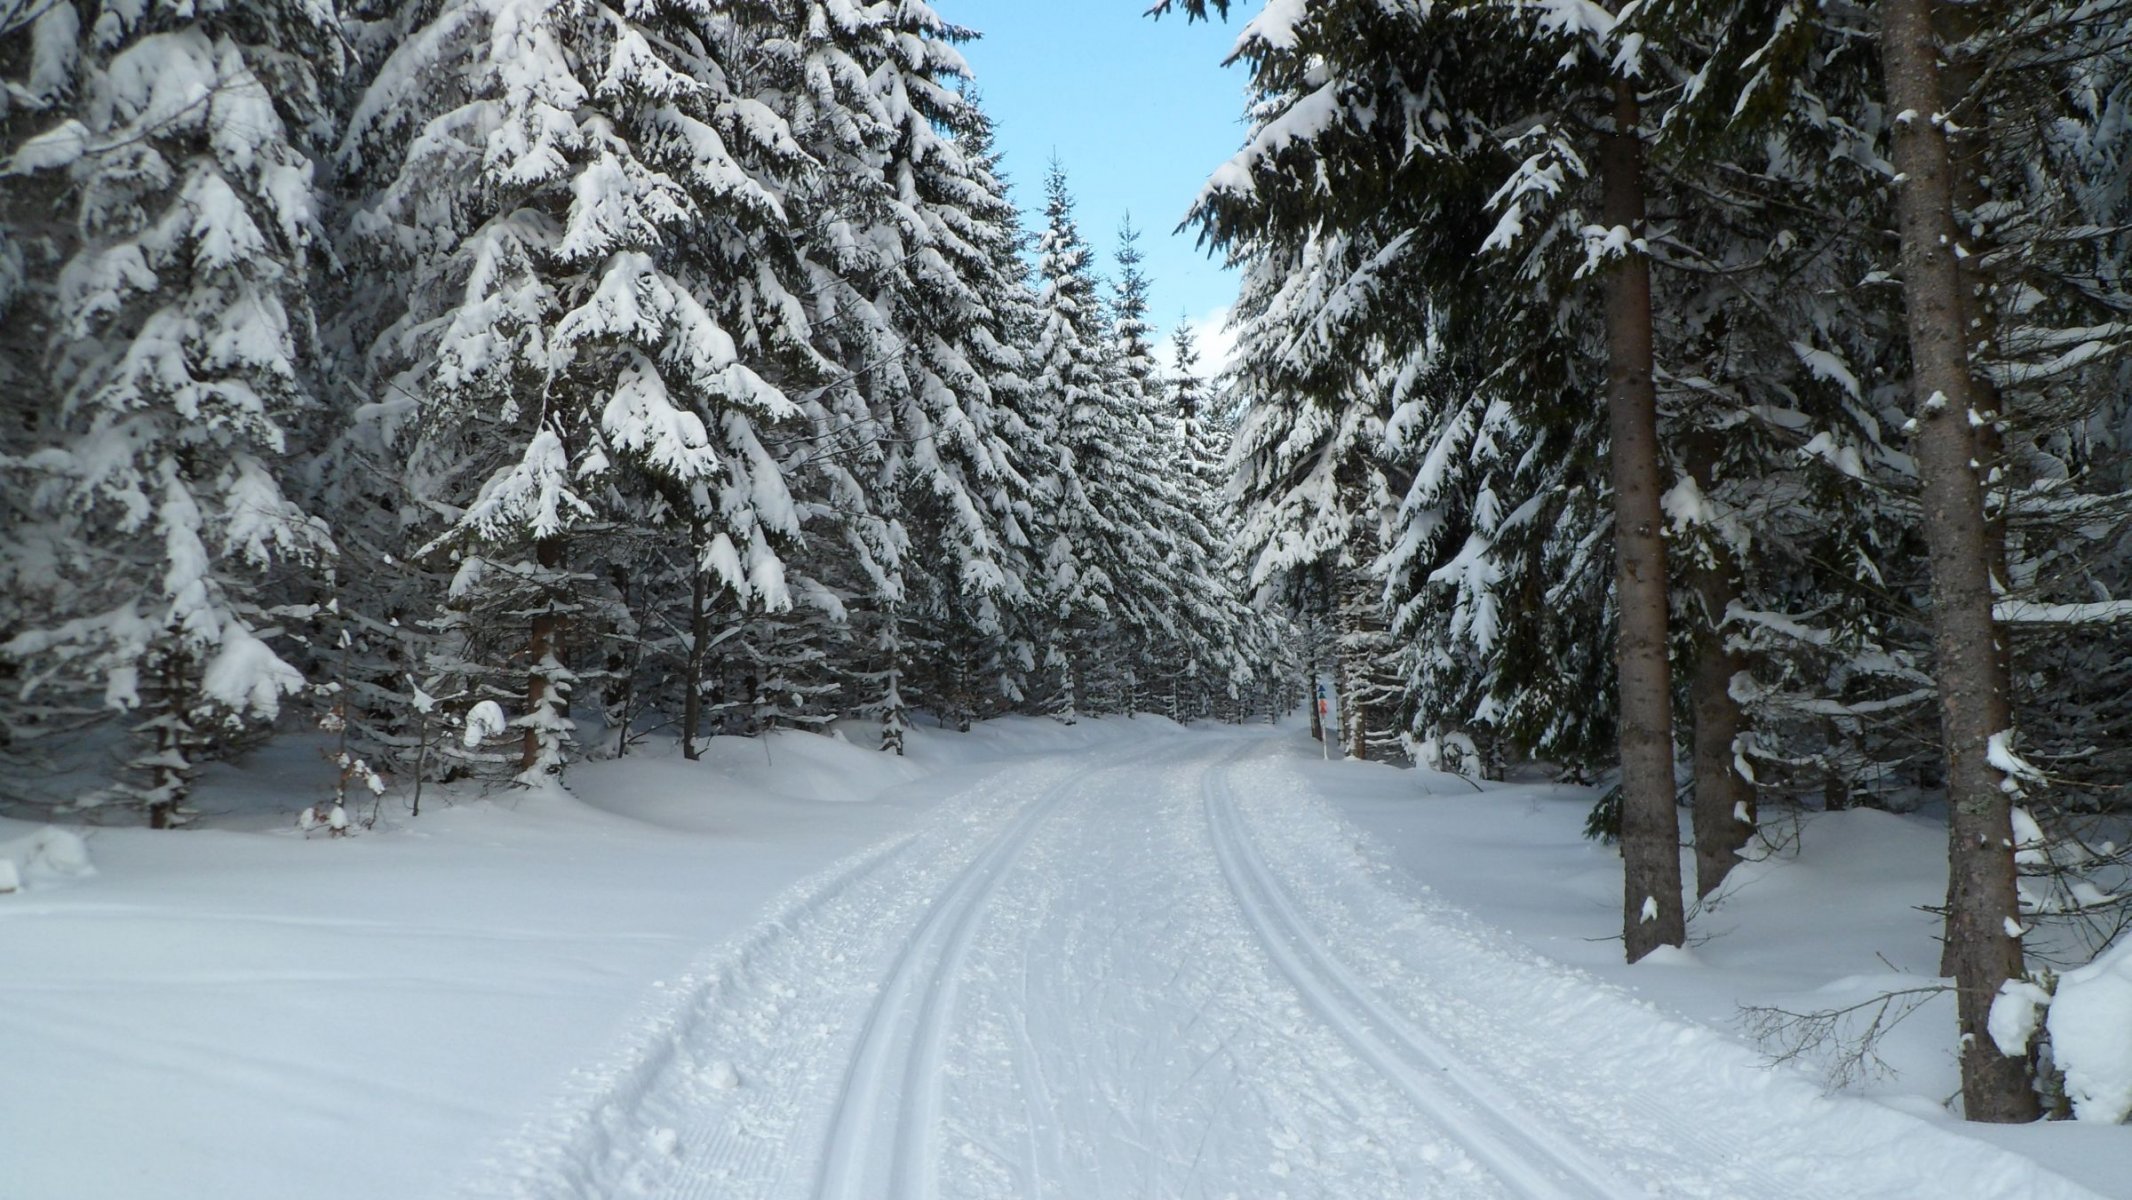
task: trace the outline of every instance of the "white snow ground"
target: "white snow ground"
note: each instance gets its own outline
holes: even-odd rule
[[[24,891],[0,897],[0,1199],[428,1197],[1135,1198],[1140,1197],[2064,1197],[2123,1194],[2132,1156],[2121,1127],[1979,1128],[1948,1120],[1933,1102],[1951,1079],[1942,1011],[1921,1012],[1890,1040],[1898,1077],[1831,1099],[1802,1070],[1765,1068],[1732,1022],[1736,1004],[1847,996],[1930,962],[1930,932],[1905,905],[1931,900],[1935,829],[1882,814],[1835,814],[1806,858],[1744,867],[1739,888],[1695,926],[1710,939],[1662,964],[1617,966],[1618,866],[1576,834],[1589,796],[1563,787],[1472,789],[1450,777],[1315,760],[1294,731],[1186,731],[1147,718],[1078,725],[1004,721],[967,736],[921,733],[902,762],[821,737],[716,743],[706,764],[645,757],[579,770],[569,794],[457,803],[344,840],[296,835],[287,814],[316,796],[317,769],[294,751],[212,782],[213,829],[176,835],[105,829],[87,839],[93,874],[27,866]],[[0,821],[0,843],[18,844],[31,828]]]

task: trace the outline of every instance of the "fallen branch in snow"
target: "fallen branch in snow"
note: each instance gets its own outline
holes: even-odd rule
[[[1883,993],[1842,1007],[1801,1012],[1772,1006],[1741,1006],[1740,1013],[1743,1024],[1772,1065],[1803,1060],[1821,1062],[1825,1087],[1831,1092],[1892,1075],[1894,1071],[1878,1053],[1879,1042],[1890,1030],[1936,996],[1954,990],[1949,984],[1933,984]]]

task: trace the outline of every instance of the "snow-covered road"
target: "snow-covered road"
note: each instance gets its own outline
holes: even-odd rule
[[[2019,1157],[1867,1101],[1833,1098],[1726,1039],[1663,1014],[1610,985],[1546,959],[1439,901],[1393,869],[1313,791],[1281,742],[1252,734],[1164,733],[1004,765],[941,801],[912,832],[868,851],[787,895],[755,931],[693,976],[666,987],[631,1048],[493,1155],[469,1190],[477,1196],[856,1200],[1338,1197],[2088,1197]]]

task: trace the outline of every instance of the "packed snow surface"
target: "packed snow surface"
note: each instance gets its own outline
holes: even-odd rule
[[[715,742],[704,764],[655,755],[580,771],[577,791],[462,802],[348,837],[302,836],[292,826],[165,835],[109,830],[90,838],[94,874],[48,872],[0,903],[0,1062],[0,1125],[11,1148],[0,1197],[667,1197],[883,1200],[1474,1197],[2086,1197],[2096,1194],[1920,1105],[1825,1094],[1815,1080],[1627,986],[1690,999],[1721,944],[1601,975],[1537,948],[1565,918],[1603,938],[1610,913],[1517,903],[1605,870],[1607,852],[1574,839],[1585,792],[1473,786],[1448,776],[1310,760],[1316,749],[1289,731],[1187,731],[1147,718],[1075,726],[1008,721],[963,738],[916,730],[904,761],[817,736]],[[1510,927],[1475,917],[1414,876],[1449,828],[1467,831],[1434,852],[1480,864],[1453,883],[1492,891]],[[2090,1179],[2132,1160],[2087,1153]]]

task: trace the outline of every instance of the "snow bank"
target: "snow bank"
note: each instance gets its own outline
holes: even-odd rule
[[[1842,1076],[1840,1045],[1808,1051],[1798,1062],[1810,1079],[2037,1161],[2101,1195],[2121,1196],[2132,1173],[2132,1142],[2091,1112],[2090,1121],[1991,1126],[1960,1123],[1943,1102],[1961,1086],[1953,1048],[1955,1017],[1952,993],[1928,997],[1912,1011],[1877,1008],[1875,999],[1937,982],[1942,922],[1924,908],[1944,901],[1946,833],[1941,819],[1866,809],[1816,814],[1795,823],[1775,811],[1765,812],[1765,837],[1781,849],[1737,865],[1720,894],[1697,909],[1691,928],[1692,956],[1667,954],[1625,966],[1618,941],[1622,878],[1617,854],[1582,837],[1594,790],[1535,782],[1481,783],[1481,790],[1432,788],[1425,775],[1315,762],[1316,747],[1297,734],[1291,763],[1390,856],[1401,879],[1423,882],[1433,893],[1507,932],[1534,952],[1634,991],[1641,998],[1717,1032],[1760,1056],[1779,1047],[1759,1041],[1743,1006],[1803,1012],[1852,1010],[1841,1036],[1851,1041],[1877,1017],[1902,1019],[1881,1026],[1873,1060]],[[1999,1034],[2016,1046],[2032,1031],[2036,995],[2024,990],[2001,1003]],[[2132,1038],[2132,1003],[2123,1005],[2114,1031],[2107,1016],[2095,1016],[2093,1034]],[[1973,1181],[1947,1196],[2024,1195]],[[2054,1038],[2081,1000],[2051,1024]],[[1926,1195],[1915,1185],[1877,1195]]]
[[[45,826],[27,835],[0,843],[0,894],[16,892],[31,884],[50,879],[86,876],[94,873],[84,839],[76,833],[53,826]]]
[[[1670,1013],[1654,996],[1707,989],[1736,997],[1741,979],[1726,966],[1732,939],[1713,937],[1692,954],[1663,955],[1662,966],[1609,966],[1633,991],[1561,961],[1565,950],[1618,960],[1620,943],[1588,934],[1607,931],[1612,906],[1581,909],[1586,934],[1539,947],[1454,905],[1434,887],[1465,862],[1497,914],[1529,912],[1536,872],[1510,856],[1531,860],[1538,813],[1509,796],[1546,803],[1556,790],[1500,787],[1472,800],[1430,798],[1377,813],[1420,816],[1445,807],[1479,819],[1459,821],[1424,882],[1398,864],[1405,854],[1344,815],[1368,778],[1344,764],[1321,764],[1291,743],[1285,756],[1248,759],[1231,774],[1236,799],[1266,864],[1322,939],[1327,959],[1344,964],[1388,1005],[1384,1027],[1411,1025],[1410,1043],[1441,1046],[1429,1054],[1466,1074],[1477,1110],[1510,1114],[1596,1167],[1590,1182],[1562,1193],[1748,1198],[1952,1196],[2017,1200],[2095,1195],[2037,1160],[1990,1146],[1928,1103],[1917,1116],[1851,1096],[1829,1096],[1810,1076],[1767,1066],[1760,1053]],[[1619,895],[1619,866],[1588,842],[1576,850],[1611,899]],[[1722,913],[1737,922],[1750,898],[1735,897]],[[1578,837],[1566,819],[1552,838]],[[1951,1040],[1951,1020],[1939,1028],[1942,1048]]]
[[[2047,1019],[2054,1059],[2065,1071],[2066,1090],[2078,1120],[2120,1124],[2132,1111],[2132,944],[2122,942],[2090,964],[2061,976]]]

